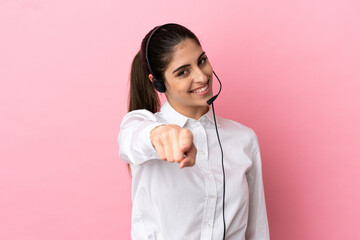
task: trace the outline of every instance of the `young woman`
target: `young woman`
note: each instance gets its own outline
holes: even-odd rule
[[[146,35],[142,42],[140,51],[136,55],[132,63],[129,108],[129,113],[123,118],[118,139],[120,157],[126,162],[130,164],[132,176],[132,239],[164,239],[169,240],[200,239],[269,240],[269,233],[262,177],[261,160],[257,137],[253,130],[239,123],[213,115],[207,102],[212,97],[213,71],[211,64],[198,39],[189,29],[177,24],[166,24],[155,28]],[[155,90],[164,92],[167,100],[160,108],[159,98]]]

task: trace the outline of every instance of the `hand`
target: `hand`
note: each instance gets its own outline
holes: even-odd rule
[[[161,125],[153,129],[150,134],[151,142],[155,148],[161,160],[165,160],[169,162],[178,162],[180,168],[192,166],[195,164],[195,161],[197,150],[193,142],[193,135],[191,131],[185,128],[182,128],[177,125],[173,124],[167,125]]]

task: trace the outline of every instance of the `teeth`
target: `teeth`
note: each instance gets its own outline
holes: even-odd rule
[[[192,92],[199,93],[200,93],[206,90],[207,90],[208,86],[208,85],[204,86],[203,88],[195,90]]]

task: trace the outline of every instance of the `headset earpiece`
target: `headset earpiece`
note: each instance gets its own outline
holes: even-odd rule
[[[160,81],[155,78],[153,80],[153,85],[156,90],[161,93],[163,93],[167,90],[166,89],[164,82]]]

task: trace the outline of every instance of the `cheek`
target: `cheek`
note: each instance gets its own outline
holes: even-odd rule
[[[188,92],[189,87],[184,85],[185,84],[171,84],[173,85],[168,85],[168,87],[167,89],[169,94],[173,96],[173,97],[178,96],[180,98],[181,98],[185,95],[183,94],[187,94]]]
[[[189,90],[188,86],[182,86],[182,87],[177,89],[177,93],[180,95],[183,95],[188,93],[188,88]]]
[[[209,63],[208,66],[207,65],[206,70],[209,75],[209,78],[212,74],[213,70],[211,65]]]
[[[192,84],[187,81],[182,81],[178,83],[176,87],[178,93],[187,93],[189,90],[191,86],[191,85]]]

